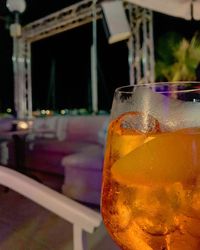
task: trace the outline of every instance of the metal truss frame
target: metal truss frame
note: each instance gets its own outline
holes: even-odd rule
[[[19,119],[32,119],[32,93],[31,70],[31,43],[54,35],[80,26],[94,21],[103,17],[101,7],[95,0],[83,0],[83,1],[65,8],[33,22],[23,27],[22,32],[22,36],[19,38],[15,38],[13,52],[14,77],[15,85],[15,107],[18,120]],[[128,13],[132,35],[128,43],[129,54],[130,78],[130,84],[139,84],[145,82],[154,82],[154,54],[152,22],[152,11],[124,2],[125,9]],[[98,101],[93,99],[96,105],[94,109],[97,109]]]
[[[27,41],[31,42],[43,39],[56,34],[72,29],[91,22],[93,21],[93,0],[83,0],[83,1],[65,8],[61,10],[33,22],[27,25],[23,28],[23,36]],[[102,17],[101,9],[100,5],[96,4],[95,9],[96,7],[96,18],[98,19]]]
[[[149,83],[154,82],[154,51],[153,28],[153,14],[150,10],[134,5],[129,4],[128,7],[130,25],[132,32],[132,36],[130,39],[128,44],[129,48],[129,56],[130,78],[130,85],[136,84]]]

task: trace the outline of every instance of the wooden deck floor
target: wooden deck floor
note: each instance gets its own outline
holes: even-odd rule
[[[11,190],[6,191],[4,187],[0,185],[0,250],[73,250],[72,239],[72,225],[28,199]],[[90,250],[120,250],[113,242],[106,231],[103,224],[91,235],[88,234],[88,242]],[[59,191],[62,181],[59,177],[43,175],[36,173],[42,182],[50,187]]]

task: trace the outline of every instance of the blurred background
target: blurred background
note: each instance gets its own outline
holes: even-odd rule
[[[91,105],[88,101],[91,89],[90,51],[92,40],[92,24],[90,23],[45,39],[32,43],[32,82],[33,110],[38,110],[47,109],[56,111],[67,109],[86,109],[90,110]],[[129,80],[128,51],[127,42],[123,41],[112,44],[108,44],[102,20],[98,20],[97,25],[98,79],[98,98],[100,110],[109,112],[111,105],[114,89],[119,86],[128,84]],[[163,72],[163,68],[173,65],[174,61],[180,59],[182,64],[184,63],[182,58],[177,59],[177,54],[175,57],[171,48],[182,49],[181,54],[184,49],[184,45],[179,46],[184,39],[189,43],[194,36],[198,42],[198,33],[200,29],[200,22],[192,20],[188,21],[183,19],[170,16],[154,12],[153,15],[154,40],[156,64],[156,80],[169,80],[174,79],[174,72]],[[13,79],[12,56],[12,39],[9,33],[9,26],[13,17],[6,7],[6,0],[1,0],[0,5],[0,83],[1,88],[0,95],[0,113],[4,113],[13,109]],[[21,24],[25,25],[31,22],[79,1],[71,0],[56,1],[44,0],[39,2],[34,0],[27,0],[27,6],[25,12],[21,14]],[[196,59],[194,67],[198,64],[198,59]],[[195,48],[198,47],[196,43]]]

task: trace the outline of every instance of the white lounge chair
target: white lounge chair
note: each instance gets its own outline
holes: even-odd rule
[[[54,213],[62,218],[67,221],[73,224],[73,250],[88,250],[86,233],[93,233],[95,229],[101,225],[102,219],[100,213],[93,210],[63,195],[40,183],[14,170],[4,167],[0,165],[0,184],[1,184],[19,193],[24,196]]]

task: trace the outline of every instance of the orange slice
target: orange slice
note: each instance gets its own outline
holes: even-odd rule
[[[125,156],[115,162],[111,169],[111,172],[114,179],[121,183],[126,185],[143,184],[150,184],[172,182],[176,182],[178,181],[183,182],[188,180],[194,178],[197,173],[200,169],[200,134],[185,134],[176,132],[178,133],[169,133],[161,135],[152,140],[145,143],[141,146],[138,147]]]

